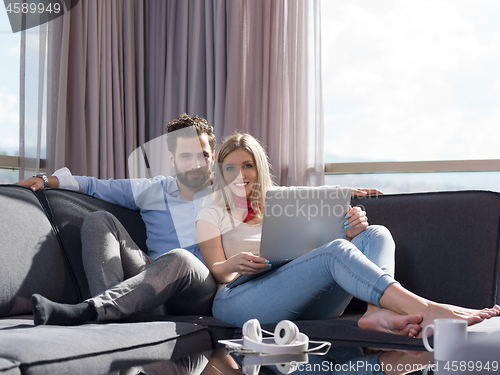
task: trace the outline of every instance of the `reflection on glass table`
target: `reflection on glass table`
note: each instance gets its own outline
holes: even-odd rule
[[[261,355],[255,354],[245,354],[221,348],[212,351],[194,355],[179,360],[158,362],[138,366],[112,373],[118,375],[167,375],[175,374],[196,375],[200,374],[205,375],[236,374],[240,375],[293,374],[383,374],[391,375],[402,374],[420,374],[433,360],[432,353],[426,352],[398,351],[367,349],[352,347],[337,347],[333,346],[326,355],[302,354]]]

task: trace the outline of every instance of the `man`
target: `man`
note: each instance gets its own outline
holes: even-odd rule
[[[66,167],[49,177],[37,176],[17,183],[35,190],[45,187],[60,187],[79,191],[127,208],[140,211],[148,233],[147,244],[149,256],[143,253],[130,237],[119,221],[111,214],[101,211],[92,213],[87,216],[81,229],[83,262],[91,293],[94,297],[75,307],[54,304],[40,296],[33,296],[35,324],[80,324],[88,320],[108,321],[122,319],[133,314],[148,312],[163,305],[168,313],[179,315],[189,314],[210,315],[212,300],[216,290],[216,284],[203,262],[196,240],[194,222],[211,187],[211,167],[215,157],[215,137],[212,126],[203,118],[184,114],[167,125],[167,140],[171,165],[176,171],[176,177],[157,176],[151,179],[112,180],[100,180],[92,177],[72,176]],[[145,299],[144,294],[152,297]],[[83,308],[87,313],[81,314]]]

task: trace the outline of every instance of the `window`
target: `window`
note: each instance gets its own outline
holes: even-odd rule
[[[325,163],[361,163],[350,174],[343,164],[327,164],[327,170],[341,169],[343,174],[326,176],[326,182],[350,186],[377,187],[387,192],[469,189],[487,189],[500,190],[500,171],[500,156],[498,144],[500,137],[500,27],[495,16],[500,10],[500,3],[489,0],[468,1],[420,0],[397,1],[343,0],[330,1],[322,0],[322,39],[323,87],[325,118]],[[433,161],[450,161],[450,168],[441,169],[447,173],[361,174],[358,170],[390,170],[391,165],[384,162],[426,162],[402,164],[410,171],[440,170],[442,164]],[[473,165],[473,173],[460,170],[468,170],[467,165]],[[461,160],[476,161],[468,164]]]
[[[0,50],[3,57],[0,61],[0,170],[0,183],[10,183],[18,180],[18,172],[14,170],[15,159],[10,158],[10,157],[19,155],[19,84],[20,50],[20,33],[13,34],[11,28],[5,9],[0,9]]]

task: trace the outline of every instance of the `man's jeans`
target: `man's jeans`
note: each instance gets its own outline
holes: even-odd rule
[[[232,324],[242,326],[248,319],[257,318],[262,323],[271,323],[286,319],[292,320],[305,319],[328,319],[340,317],[352,296],[379,306],[379,299],[388,286],[397,282],[393,279],[394,269],[394,242],[390,233],[384,226],[370,226],[351,241],[336,240],[310,252],[267,274],[261,278],[257,278],[233,288],[223,288],[216,295],[212,312],[215,317]]]
[[[164,305],[168,314],[179,315],[210,315],[213,298],[216,290],[216,284],[209,271],[201,261],[188,251],[181,249],[173,250],[153,260],[141,251],[118,220],[110,212],[98,211],[87,216],[81,229],[82,243],[82,258],[92,297],[86,301],[95,304],[98,315],[98,321],[110,321],[122,319],[131,315],[145,313]]]

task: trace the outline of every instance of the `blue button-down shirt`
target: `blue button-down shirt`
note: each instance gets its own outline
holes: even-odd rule
[[[211,203],[210,186],[205,188],[197,193],[192,202],[179,196],[179,190],[176,178],[172,177],[159,176],[149,179],[101,180],[93,177],[79,176],[72,176],[69,169],[65,168],[53,174],[59,179],[59,187],[78,191],[133,210],[139,211],[146,226],[148,254],[153,259],[173,249],[183,248],[191,252],[203,262],[196,238],[195,220],[203,205]]]

